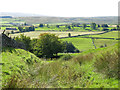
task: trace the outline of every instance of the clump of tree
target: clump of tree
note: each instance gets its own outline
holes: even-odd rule
[[[103,24],[100,26],[104,27],[108,27],[108,25],[107,24]]]
[[[56,25],[57,28],[59,28],[59,25]]]
[[[30,37],[28,37],[23,34],[19,35],[21,36],[14,37],[14,40],[18,41],[16,42],[21,42],[25,44],[26,50],[30,50],[31,48],[31,44],[30,46],[31,41]]]
[[[69,25],[65,25],[66,28],[71,29],[71,26]]]
[[[95,31],[96,27],[96,23],[91,23],[91,29],[94,29]]]
[[[18,28],[20,32],[23,32],[23,28],[24,27],[20,26]]]
[[[39,27],[44,27],[44,25],[43,24],[39,24]]]
[[[80,51],[76,48],[75,47],[71,42],[66,42],[68,41],[64,42],[65,47],[64,52],[65,53],[79,53]]]
[[[99,23],[98,25],[98,29],[100,27]]]
[[[88,26],[85,24],[86,23],[82,24],[83,29],[84,29]]]
[[[62,52],[64,47],[62,42],[61,42],[57,36],[54,35],[56,34],[43,33],[45,34],[40,34],[39,38],[34,46],[33,51],[33,53],[39,57],[51,58],[52,57],[55,55],[57,56],[57,53]]]

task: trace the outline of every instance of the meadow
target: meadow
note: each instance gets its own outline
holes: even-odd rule
[[[82,37],[94,37],[107,38],[119,38],[119,34],[120,32],[118,31],[111,31],[113,32],[104,33],[106,34],[94,35],[87,35]]]
[[[58,31],[32,31],[30,32],[26,32],[20,33],[10,34],[10,37],[15,37],[21,35],[19,34],[23,34],[32,38],[38,38],[38,36],[42,33],[52,33],[58,36],[59,37],[68,37],[68,33],[71,33],[71,36],[81,35],[86,34],[95,34],[105,32],[103,31],[96,32],[98,31],[94,32],[91,31],[91,32],[86,31],[88,32],[83,31],[85,32],[73,31],[60,31],[62,32]]]
[[[95,49],[95,48],[92,42],[92,39],[88,38],[72,37],[74,38],[65,38],[60,40],[71,42],[71,43],[77,48],[81,51],[85,51],[91,49]],[[100,46],[104,46],[106,43],[107,46],[111,46],[119,42],[116,40],[102,39],[96,39],[95,38],[94,43],[96,46],[96,48],[100,48]]]

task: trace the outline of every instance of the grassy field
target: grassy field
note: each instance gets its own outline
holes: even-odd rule
[[[68,33],[71,33],[71,36],[81,35],[86,34],[91,34],[102,33],[100,32],[80,32],[76,31],[78,32],[66,31],[61,32],[59,31],[32,31],[30,32],[18,33],[14,34],[10,34],[11,37],[15,37],[21,35],[19,34],[23,34],[32,38],[38,38],[38,36],[42,33],[51,33],[55,34],[59,37],[68,37]]]
[[[94,45],[93,47],[92,39],[88,38],[72,37],[74,38],[65,38],[60,40],[71,42],[76,48],[77,48],[81,51],[85,51],[91,49],[95,49]],[[102,39],[95,39],[94,42],[96,46],[96,48],[100,48],[101,44],[102,45],[104,46],[106,43],[107,46],[111,46],[119,42],[116,40]]]
[[[104,33],[106,34],[94,35],[87,35],[84,37],[88,37],[86,36],[91,37],[95,37],[108,38],[118,38],[119,36],[120,31],[119,33],[119,31],[111,31],[113,32]]]

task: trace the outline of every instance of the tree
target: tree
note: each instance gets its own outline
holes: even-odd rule
[[[102,24],[102,27],[108,27],[108,25],[106,24]]]
[[[30,26],[29,29],[29,31],[35,31],[35,27],[34,26]]]
[[[96,23],[91,23],[91,29],[96,29]]]
[[[59,28],[59,25],[56,25],[57,28]]]
[[[119,25],[117,25],[117,31],[119,29]]]
[[[49,24],[47,24],[48,29],[49,28]]]
[[[17,42],[21,42],[25,44],[26,48],[26,50],[30,50],[31,49],[30,42],[31,44],[31,40],[30,37],[28,37],[23,34],[21,34],[20,37],[18,36],[14,38]]]
[[[85,29],[87,25],[84,23],[83,25],[83,29]]]
[[[43,27],[44,25],[43,24],[39,24],[39,27]]]
[[[18,28],[21,33],[23,31],[23,27],[19,26]]]
[[[68,37],[71,37],[71,33],[68,33]]]
[[[64,52],[65,53],[73,53],[78,52],[80,51],[76,48],[75,47],[71,42],[66,42],[68,41],[64,42],[65,47]]]
[[[24,25],[25,26],[28,24],[25,22]]]
[[[63,50],[63,44],[62,43],[57,36],[54,35],[56,34],[43,33],[45,34],[40,34],[39,39],[37,41],[36,45],[34,47],[34,51],[33,49],[34,54],[38,56],[39,57],[41,57],[50,58],[54,56],[55,53],[56,57],[58,52],[62,52]]]
[[[69,29],[71,29],[70,25],[66,25],[65,27]]]
[[[99,27],[100,27],[99,23],[98,26]]]
[[[28,32],[29,31],[29,27],[25,27],[25,32]]]

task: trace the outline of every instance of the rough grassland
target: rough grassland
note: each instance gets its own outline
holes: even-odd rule
[[[97,58],[101,57],[102,53],[105,53],[106,51],[111,52],[111,49],[113,53],[114,52],[114,48],[117,49],[118,46],[114,46],[114,47],[102,48],[94,50],[89,50],[88,52],[79,54],[78,56],[74,57],[67,61],[63,60],[63,58],[60,58],[59,60],[48,63],[48,61],[44,62],[47,64],[43,64],[37,63],[33,65],[29,65],[25,63],[26,61],[26,59],[22,60],[21,56],[26,56],[25,58],[27,58],[28,57],[30,53],[26,53],[26,51],[22,50],[16,50],[16,52],[15,53],[12,49],[12,52],[10,51],[3,52],[4,62],[3,69],[4,73],[7,68],[9,71],[14,72],[14,68],[16,72],[19,72],[19,75],[15,73],[7,80],[6,81],[4,85],[6,85],[6,87],[18,88],[22,87],[20,88],[118,88],[118,79],[114,78],[110,78],[108,77],[104,74],[100,72],[97,72],[95,67],[94,66],[94,65],[96,61],[96,56]],[[23,65],[23,70],[25,69],[26,73],[22,74],[21,75],[20,69],[21,71],[20,67],[19,69],[17,68],[21,66],[19,65]],[[33,59],[29,57],[29,60],[34,61],[35,56]],[[3,76],[3,77],[8,76],[10,76],[5,74]],[[14,57],[11,58],[12,54]],[[6,57],[7,53],[9,55]],[[21,55],[20,54],[20,53],[24,53]],[[26,67],[27,68],[29,69],[26,70]],[[27,67],[30,66],[29,68]],[[5,77],[4,80],[6,79]],[[19,51],[19,55],[18,53]],[[114,61],[114,58],[113,59]]]
[[[19,73],[21,75],[25,74],[29,75],[30,72],[28,72],[29,68],[36,63],[42,64],[44,62],[41,62],[41,60],[33,54],[29,52],[22,49],[7,48],[3,48],[2,55],[2,74],[3,78],[2,76],[3,86],[6,81],[7,83],[7,79],[11,77],[11,76],[15,74],[17,75]]]

